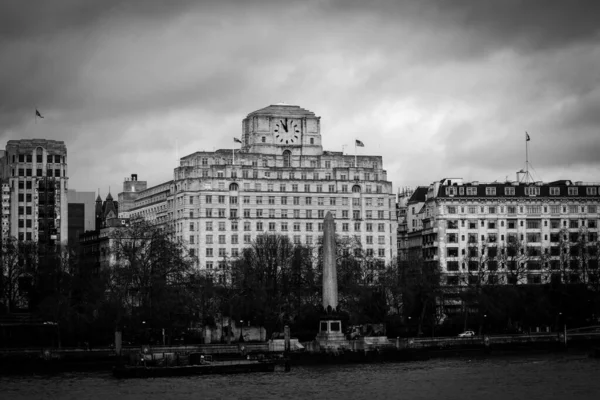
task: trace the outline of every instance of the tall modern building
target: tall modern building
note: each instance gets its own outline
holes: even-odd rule
[[[132,185],[138,177],[127,178],[124,183],[124,193],[119,194],[120,203],[126,208],[126,216],[147,218],[162,224],[172,224],[176,236],[185,241],[192,252],[198,256],[201,269],[216,269],[229,257],[235,257],[260,234],[266,232],[287,234],[294,243],[316,245],[322,233],[322,223],[327,210],[334,215],[337,234],[353,243],[357,253],[389,263],[396,257],[396,212],[395,197],[380,156],[347,155],[340,152],[323,150],[320,118],[310,111],[294,105],[276,104],[250,113],[242,122],[242,134],[231,141],[241,144],[239,148],[208,152],[200,151],[181,158],[179,166],[175,168],[173,180],[145,189]],[[125,197],[129,203],[123,204]]]
[[[75,190],[69,189],[67,194],[68,202],[68,241],[69,245],[75,245],[79,240],[79,235],[87,231],[93,231],[96,229],[95,210],[95,192],[79,192]]]
[[[427,187],[417,187],[406,203],[406,225],[400,234],[401,252],[406,259],[439,264],[442,275],[442,283],[449,286],[488,284],[538,284],[558,280],[564,282],[588,282],[599,278],[598,263],[600,244],[598,240],[598,227],[600,216],[600,183],[575,182],[568,180],[549,182],[510,182],[500,183],[464,182],[459,178],[446,178]]]
[[[2,231],[3,237],[11,236],[23,241],[33,241],[48,245],[61,244],[66,244],[68,237],[68,212],[67,189],[68,183],[67,160],[67,150],[64,142],[60,141],[41,139],[9,140],[0,162],[0,167],[2,179],[2,201],[3,205],[2,224]]]

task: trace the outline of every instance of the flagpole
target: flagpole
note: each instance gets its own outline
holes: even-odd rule
[[[357,159],[357,143],[355,138],[355,168],[358,168]]]
[[[526,141],[525,139],[526,145],[526,182],[528,185],[529,181],[529,177],[528,162],[528,134],[526,131]]]
[[[234,140],[234,147],[232,149],[232,156],[233,160],[232,165],[235,165],[235,143],[236,143]]]

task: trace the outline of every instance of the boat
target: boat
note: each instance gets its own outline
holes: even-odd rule
[[[229,374],[259,372],[274,372],[277,361],[272,359],[243,359],[215,361],[209,356],[199,355],[195,353],[189,355],[189,365],[171,365],[167,362],[155,363],[148,363],[143,357],[138,365],[121,365],[113,368],[113,375],[117,378],[121,379],[134,378],[143,378],[168,377],[219,374]],[[286,371],[289,368],[286,364]]]

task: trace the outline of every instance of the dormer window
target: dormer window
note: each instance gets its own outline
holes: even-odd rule
[[[525,187],[525,194],[531,196],[535,196],[540,194],[540,188],[537,186],[534,186],[530,187]]]
[[[486,187],[486,195],[491,196],[495,196],[496,194],[496,188],[494,187]]]

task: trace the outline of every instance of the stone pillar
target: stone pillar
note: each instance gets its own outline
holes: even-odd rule
[[[337,310],[338,302],[337,273],[336,275],[336,255],[335,232],[335,224],[331,212],[327,212],[324,222],[323,231],[323,281],[322,304],[326,312]]]

